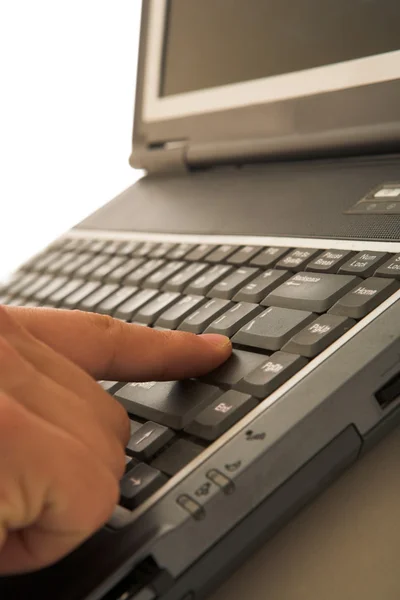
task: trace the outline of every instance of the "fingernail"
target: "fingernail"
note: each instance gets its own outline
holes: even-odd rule
[[[213,345],[218,347],[223,348],[231,344],[231,342],[229,338],[225,336],[217,334],[203,334],[198,337],[202,337],[205,341]]]

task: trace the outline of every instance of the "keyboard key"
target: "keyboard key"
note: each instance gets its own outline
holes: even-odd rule
[[[84,250],[85,248],[89,246],[90,242],[90,240],[86,240],[82,238],[67,238],[65,239],[64,239],[62,244],[61,244],[64,251],[75,251],[79,250],[80,252]]]
[[[186,293],[194,294],[199,295],[206,295],[209,290],[220,280],[233,270],[231,266],[223,265],[216,265],[211,267],[206,271],[189,284],[185,290]]]
[[[41,254],[37,257],[25,264],[26,269],[31,269],[38,272],[45,272],[50,265],[54,262],[58,262],[62,257],[62,253],[59,251],[55,251],[51,252],[46,252]]]
[[[156,297],[150,302],[142,307],[135,315],[135,321],[144,323],[151,326],[158,318],[161,314],[177,301],[180,296],[177,292],[164,292]]]
[[[107,279],[113,271],[117,269],[124,264],[126,260],[125,257],[119,256],[108,256],[106,262],[105,262],[95,270],[91,274],[91,278],[103,281]]]
[[[158,242],[151,242],[147,241],[149,242],[142,242],[136,249],[134,253],[134,256],[143,257],[149,257],[150,253],[154,251],[157,246],[158,248],[159,244]]]
[[[120,485],[120,503],[126,508],[132,510],[141,504],[163,485],[164,485],[168,479],[157,470],[143,463],[139,463],[126,473],[121,480]]]
[[[132,468],[138,464],[139,464],[139,461],[130,456],[126,455],[125,456],[125,473],[126,473],[132,469]]]
[[[33,282],[37,280],[38,276],[37,273],[23,273],[21,272],[18,276],[16,280],[12,279],[8,285],[6,284],[5,288],[1,291],[6,291],[8,295],[12,296],[15,295],[22,294],[22,296],[26,296],[24,290],[30,286]]]
[[[188,254],[186,255],[185,260],[191,262],[201,261],[207,257],[211,252],[215,250],[216,246],[208,244],[202,244],[198,246]]]
[[[350,251],[342,250],[327,250],[308,264],[305,270],[308,271],[314,271],[328,273],[337,273],[340,266],[346,262],[350,257],[354,255],[354,252]]]
[[[307,310],[319,313],[325,312],[332,307],[334,303],[348,291],[357,285],[360,279],[355,277],[343,275],[320,274],[308,273],[303,272],[295,275],[269,294],[261,304],[265,306],[279,306],[285,308],[291,308],[301,310]]]
[[[165,261],[160,259],[152,259],[147,261],[128,275],[124,281],[125,284],[139,285],[148,277],[154,272],[163,266]]]
[[[277,287],[291,276],[290,272],[283,270],[272,270],[270,269],[253,279],[238,291],[234,297],[234,301],[241,301],[255,303],[260,303],[268,293]]]
[[[154,249],[149,252],[149,257],[152,258],[163,258],[177,245],[174,243],[165,242],[157,245]]]
[[[121,245],[121,241],[115,241],[109,240],[103,249],[102,252],[109,255],[113,255],[118,254],[118,250]]]
[[[75,258],[63,266],[60,272],[63,275],[71,275],[75,273],[78,269],[92,258],[92,255],[88,253],[83,253],[75,256]]]
[[[129,321],[133,318],[134,314],[143,306],[150,301],[159,293],[155,290],[148,289],[140,291],[134,296],[119,306],[115,312],[114,317],[122,320]]]
[[[189,426],[185,428],[186,432],[207,441],[214,441],[249,412],[258,405],[257,401],[249,395],[231,389],[224,394],[201,412]]]
[[[168,259],[173,260],[180,260],[184,258],[187,254],[195,248],[195,244],[185,243],[181,243],[168,252],[167,257]]]
[[[171,477],[180,471],[200,454],[204,449],[203,447],[190,441],[184,439],[180,439],[175,442],[152,462],[152,467],[153,467]]]
[[[265,362],[265,355],[241,350],[234,349],[230,357],[226,362],[216,369],[202,378],[205,381],[220,386],[233,387],[249,373],[255,369],[256,367]]]
[[[232,272],[228,276],[217,283],[207,294],[210,297],[217,297],[227,299],[232,298],[239,289],[248,281],[254,278],[258,273],[258,269],[249,267],[242,267]]]
[[[291,270],[298,271],[302,271],[310,260],[318,255],[322,251],[319,249],[313,249],[302,248],[293,250],[285,256],[277,263],[276,267]]]
[[[49,249],[53,249],[57,248],[58,249],[63,247],[66,245],[68,245],[71,239],[71,238],[64,237],[62,238],[58,238],[52,241],[48,247]]]
[[[218,388],[193,380],[183,380],[185,381],[149,382],[130,383],[118,390],[115,396],[130,414],[150,421],[154,421],[176,430],[183,429],[205,406],[213,401],[221,392]]]
[[[251,265],[266,268],[272,267],[274,265],[286,254],[290,251],[290,248],[270,247],[263,250],[253,258],[250,262]]]
[[[19,290],[17,294],[13,291],[9,290],[12,295],[18,295],[24,298],[30,298],[35,296],[40,289],[48,285],[52,281],[52,277],[49,275],[38,275],[36,274],[31,283],[27,286]]]
[[[205,331],[205,333],[216,333],[230,337],[234,335],[242,326],[262,311],[258,304],[242,303],[237,303],[210,324]]]
[[[187,316],[203,303],[205,302],[205,297],[189,295],[183,297],[176,303],[164,312],[157,320],[155,324],[158,327],[166,329],[176,329],[183,320]]]
[[[26,300],[23,298],[13,297],[15,298],[6,299],[8,300],[3,303],[6,304],[8,306],[26,306]]]
[[[233,338],[234,343],[256,348],[275,351],[280,350],[289,339],[316,317],[313,313],[304,311],[282,308],[270,307],[242,328]]]
[[[96,312],[98,306],[103,303],[105,299],[112,295],[119,287],[115,284],[107,284],[103,285],[90,295],[85,298],[80,304],[79,308],[82,310],[92,312]]]
[[[96,254],[87,262],[78,269],[75,274],[76,277],[86,279],[90,277],[94,271],[98,268],[103,264],[108,261],[109,257],[105,255]]]
[[[81,302],[87,297],[100,288],[101,284],[99,282],[91,281],[90,282],[86,282],[83,286],[79,287],[76,291],[72,293],[65,298],[62,303],[64,308],[70,309],[74,309],[78,308]]]
[[[382,252],[375,252],[365,251],[357,254],[348,261],[339,269],[339,273],[353,275],[359,275],[363,277],[368,277],[372,275],[380,265],[387,261],[389,254]]]
[[[393,279],[387,279],[376,277],[371,277],[361,283],[338,301],[328,312],[332,314],[347,316],[356,319],[361,319],[399,289],[399,283]]]
[[[354,320],[348,318],[330,314],[326,314],[320,316],[292,338],[283,348],[284,351],[310,358],[312,358],[316,356],[350,329],[355,324]]]
[[[57,274],[55,273],[61,272],[62,268],[68,264],[69,262],[73,261],[76,255],[72,252],[67,252],[58,257],[58,259],[53,261],[46,266],[46,273]]]
[[[129,241],[124,241],[126,242],[122,242],[118,249],[117,254],[123,256],[127,257],[131,257],[136,249],[139,245],[139,242]]]
[[[133,436],[137,431],[143,427],[143,423],[132,419],[129,419],[130,427],[130,435]],[[121,387],[125,384],[120,384],[119,387]]]
[[[184,319],[184,320],[178,328],[180,330],[191,332],[198,334],[203,332],[208,325],[231,306],[231,304],[228,300],[216,299],[211,299]]]
[[[307,364],[308,360],[303,357],[283,352],[277,352],[271,356],[261,365],[244,377],[237,387],[244,392],[252,395],[260,399],[264,399],[289,379]]]
[[[203,263],[193,263],[188,265],[182,270],[172,277],[169,281],[165,283],[163,289],[167,291],[177,291],[182,292],[187,285],[187,284],[200,275],[204,271],[209,268],[207,264]]]
[[[123,387],[121,386],[124,385],[116,381],[100,380],[98,382],[105,391],[112,395],[119,387]],[[132,429],[131,432],[132,434]]]
[[[57,277],[52,279],[48,284],[41,288],[33,295],[35,299],[41,303],[46,302],[51,295],[55,292],[64,287],[67,282],[68,281],[66,277]]]
[[[161,268],[154,272],[144,281],[143,286],[149,288],[161,289],[164,283],[168,281],[171,277],[183,267],[186,265],[183,261],[171,261],[166,263]]]
[[[214,263],[220,263],[226,261],[228,257],[235,253],[239,248],[238,246],[230,245],[221,245],[215,249],[212,253],[207,256],[207,262]]]
[[[34,300],[26,301],[24,299],[23,306],[26,307],[30,307],[32,308],[37,307],[39,306],[39,302]],[[2,303],[0,299],[0,304]]]
[[[243,265],[249,263],[253,257],[257,255],[262,250],[262,246],[245,246],[240,249],[235,252],[235,253],[228,257],[227,262],[233,265]]]
[[[100,253],[104,249],[107,244],[107,240],[92,240],[86,249],[89,252],[96,254]]]
[[[126,447],[126,453],[137,459],[146,461],[150,458],[174,438],[175,434],[169,429],[157,423],[151,422],[147,422],[132,433],[131,431],[131,437]]]
[[[393,278],[400,279],[400,254],[396,254],[398,255],[393,256],[386,262],[379,267],[375,272],[376,276]]]
[[[113,315],[117,308],[126,301],[130,298],[138,291],[138,287],[123,287],[118,289],[110,296],[105,299],[102,303],[97,306],[96,311],[102,314]]]
[[[121,283],[125,278],[137,268],[141,266],[145,259],[141,258],[131,258],[125,262],[111,273],[109,274],[108,279],[111,282]]]

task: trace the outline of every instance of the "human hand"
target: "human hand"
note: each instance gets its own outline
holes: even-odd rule
[[[124,448],[129,438],[129,421],[125,410],[95,382],[101,379],[127,381],[172,380],[201,375],[216,367],[228,358],[231,351],[230,340],[221,336],[198,336],[181,332],[163,332],[128,324],[103,316],[75,311],[0,307],[0,575],[36,570],[54,562],[74,549],[106,522],[118,500],[119,494],[118,484],[125,467]]]

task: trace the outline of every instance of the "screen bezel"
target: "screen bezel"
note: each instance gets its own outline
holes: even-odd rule
[[[191,92],[167,96],[160,96],[163,67],[164,40],[166,33],[166,24],[168,0],[150,0],[149,29],[145,77],[143,118],[146,123],[181,117],[185,117],[248,106],[250,97],[252,105],[258,105],[337,91],[394,80],[400,78],[400,50],[385,53],[291,73]]]
[[[312,153],[316,156],[339,154],[343,151],[360,154],[373,151],[400,151],[400,72],[397,79],[310,95],[259,103],[251,103],[233,108],[227,106],[194,113],[190,100],[193,93],[180,95],[180,102],[185,95],[185,106],[176,104],[171,114],[171,104],[176,102],[177,96],[159,98],[161,63],[165,29],[164,24],[166,2],[162,0],[143,0],[132,148],[130,163],[134,168],[156,170],[161,151],[167,162],[165,169],[172,167],[175,161],[169,145],[169,158],[164,150],[169,142],[179,141],[185,143],[185,161],[188,166],[225,162],[231,162],[231,158],[256,160]],[[226,85],[222,90],[226,100]]]

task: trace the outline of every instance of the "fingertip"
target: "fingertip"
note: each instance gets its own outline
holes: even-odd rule
[[[231,341],[228,337],[218,334],[211,334],[213,333],[208,334],[202,334],[198,337],[214,347],[218,349],[226,352],[230,349],[231,351],[232,346]]]

